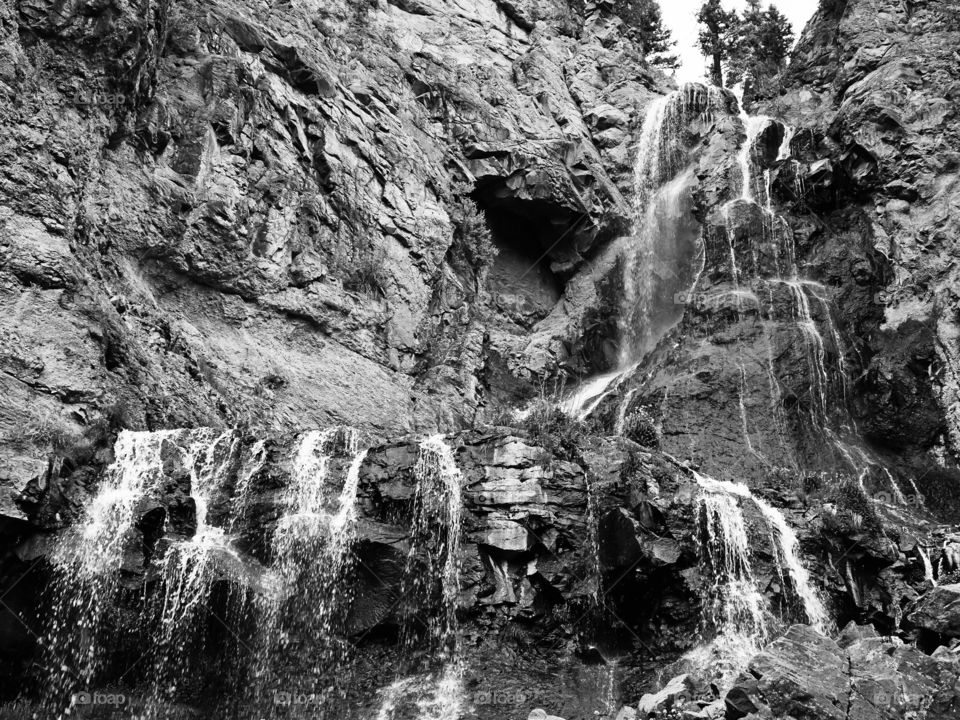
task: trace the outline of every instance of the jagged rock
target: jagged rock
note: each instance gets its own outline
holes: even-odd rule
[[[673,678],[658,693],[649,693],[642,696],[637,707],[637,715],[641,718],[646,718],[656,714],[660,710],[672,707],[682,708],[687,702],[695,696],[695,687],[690,677],[686,675],[680,675]]]
[[[911,623],[926,630],[950,637],[960,637],[960,584],[938,586],[932,589],[920,600],[916,607],[907,617]]]
[[[754,677],[742,677],[726,695],[728,717],[748,717],[839,718],[904,718],[917,711],[926,711],[932,718],[947,718],[960,707],[960,694],[954,684],[960,675],[960,666],[955,659],[939,662],[896,640],[866,635],[844,648],[805,626],[793,626],[783,637],[775,641],[751,662],[749,669]]]
[[[413,512],[417,496],[417,435],[450,431],[463,477],[460,631],[468,657],[495,687],[551,688],[550,705],[569,718],[594,712],[589,662],[622,656],[623,693],[691,648],[702,620],[703,585],[691,468],[744,483],[783,512],[841,624],[853,617],[926,648],[958,635],[950,594],[960,561],[954,536],[932,524],[960,519],[960,347],[958,233],[957,17],[949,3],[852,0],[822,3],[771,97],[757,96],[756,109],[771,116],[748,149],[732,93],[706,107],[698,87],[690,121],[672,139],[689,154],[664,215],[680,217],[676,256],[655,258],[650,302],[661,337],[583,425],[458,432],[495,419],[557,386],[621,367],[624,283],[624,250],[633,246],[636,140],[652,101],[670,88],[612,1],[517,0],[273,3],[267,11],[226,0],[151,3],[27,0],[0,6],[0,508],[0,559],[0,593],[15,611],[0,613],[2,687],[26,688],[50,547],[43,541],[82,516],[118,428],[245,427],[263,437],[271,454],[227,555],[212,559],[218,576],[210,611],[229,594],[266,593],[270,546],[290,472],[292,431],[349,422],[376,436],[360,473],[347,626],[363,652],[356,695],[373,702],[389,668],[419,664],[389,643],[411,610],[402,604]],[[931,656],[862,626],[848,626],[835,642],[795,627],[766,650],[723,699],[729,716],[768,717],[956,717],[956,651],[940,645]],[[124,547],[123,584],[131,595],[150,596],[161,550],[197,530],[188,472],[171,447],[155,492],[138,502]],[[759,585],[787,615],[798,605],[756,518],[746,512]],[[233,680],[219,626],[211,628],[216,687]],[[678,708],[688,717],[711,716],[720,708],[712,693]],[[215,522],[225,517],[226,491],[207,508]],[[944,548],[925,570],[921,549]],[[792,158],[778,156],[790,125]]]
[[[485,530],[472,534],[471,539],[475,542],[490,546],[503,551],[522,552],[531,549],[536,541],[523,526],[514,521],[489,517],[485,523]]]

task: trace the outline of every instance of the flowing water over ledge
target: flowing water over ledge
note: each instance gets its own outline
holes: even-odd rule
[[[722,687],[728,685],[772,635],[770,613],[754,575],[751,559],[752,547],[742,509],[742,503],[753,504],[766,524],[777,570],[782,580],[788,580],[809,624],[821,634],[831,631],[829,615],[800,557],[797,537],[781,512],[740,484],[718,480],[693,472],[694,478],[700,488],[698,520],[702,562],[706,576],[714,580],[707,593],[705,618],[706,632],[714,635],[704,645],[687,654],[686,659],[701,671],[715,673]]]

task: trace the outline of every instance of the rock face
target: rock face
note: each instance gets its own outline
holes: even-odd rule
[[[896,639],[869,636],[851,639],[843,637],[857,629],[848,627],[839,643],[819,635],[804,626],[795,626],[751,662],[748,673],[726,695],[726,717],[731,718],[870,718],[904,718],[917,714],[930,718],[952,718],[960,709],[960,694],[954,684],[960,674],[960,657],[945,653],[932,658],[913,647],[904,645]]]
[[[3,8],[1,86],[3,107],[0,261],[3,273],[5,410],[0,422],[5,442],[3,506],[16,518],[15,497],[42,469],[51,446],[122,409],[127,427],[195,426],[250,421],[287,429],[345,423],[382,432],[455,428],[471,421],[487,395],[531,393],[529,382],[572,358],[564,348],[582,329],[584,307],[564,289],[582,287],[592,272],[585,262],[627,224],[631,178],[630,137],[657,79],[610,13],[591,4],[585,17],[562,2],[543,2],[520,11],[511,4],[485,0],[468,8],[441,3],[321,3],[317,7],[256,9],[247,5],[168,2],[142,16],[133,5],[9,3]],[[477,256],[468,225],[474,203],[485,212],[499,256]]]
[[[123,689],[131,712],[250,719],[267,715],[402,718],[956,718],[960,538],[960,300],[956,238],[960,229],[960,15],[947,2],[825,0],[804,32],[775,97],[760,97],[742,113],[729,90],[683,87],[667,177],[644,176],[647,130],[672,82],[645,61],[641,43],[610,0],[394,0],[281,3],[0,0],[0,452],[0,711],[56,718],[76,692]],[[696,663],[716,637],[727,586],[757,601],[764,626],[727,687]],[[723,530],[704,502],[705,482],[728,481]],[[840,633],[802,626],[820,595]],[[424,455],[423,435],[438,432],[451,458]],[[621,372],[589,398],[583,379]],[[100,556],[118,560],[109,573],[83,574]],[[655,253],[643,243],[664,235],[676,241]]]
[[[917,627],[952,638],[960,637],[960,585],[954,584],[936,587],[923,597],[921,601],[908,618]]]

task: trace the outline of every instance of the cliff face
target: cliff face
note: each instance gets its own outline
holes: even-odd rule
[[[582,268],[627,223],[631,132],[656,80],[610,15],[590,6],[587,20],[562,3],[499,4],[482,3],[319,3],[303,5],[172,3],[4,3],[2,31],[4,352],[6,476],[16,492],[44,466],[52,435],[77,434],[103,417],[122,412],[129,428],[251,422],[283,429],[345,423],[382,432],[456,428],[470,421],[490,393],[512,396],[564,360],[578,335],[584,303],[559,298],[588,293]],[[487,214],[500,259],[471,256],[468,193]]]
[[[19,697],[55,718],[66,695],[116,687],[171,717],[308,717],[318,706],[331,717],[520,717],[541,706],[568,719],[686,711],[686,717],[952,717],[958,711],[955,586],[960,562],[960,305],[957,250],[960,210],[960,14],[944,2],[825,1],[806,29],[776,94],[741,105],[732,93],[695,86],[661,101],[671,88],[605,1],[525,0],[242,3],[0,1],[0,388],[0,559],[3,702]],[[644,168],[656,113],[664,113],[671,167]],[[573,394],[581,380],[616,370],[606,392]],[[666,181],[668,203],[651,204],[653,186]],[[127,676],[145,645],[149,662]]]
[[[955,50],[960,31],[956,8],[949,3],[896,2],[825,3],[805,32],[785,81],[784,95],[770,102],[769,109],[804,128],[797,140],[805,159],[822,158],[811,192],[822,199],[812,204],[827,234],[842,238],[856,236],[876,253],[878,270],[874,275],[873,312],[847,301],[843,313],[856,319],[850,328],[862,345],[862,376],[858,379],[855,412],[866,436],[873,442],[911,456],[914,463],[925,450],[945,469],[944,455],[957,455],[957,250],[958,162],[958,59]],[[954,475],[931,469],[937,491],[956,499]],[[848,261],[836,269],[864,285],[864,264]],[[836,254],[847,243],[838,238]]]

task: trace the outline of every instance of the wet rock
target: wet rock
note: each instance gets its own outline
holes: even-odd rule
[[[471,539],[475,542],[493,547],[503,551],[516,552],[522,552],[530,549],[537,542],[524,527],[518,523],[510,520],[487,517],[485,524],[485,530],[472,534]]]
[[[939,662],[895,639],[885,639],[867,633],[844,648],[804,626],[793,626],[783,637],[775,641],[749,664],[750,676],[741,676],[726,696],[727,707],[734,717],[854,718],[906,718],[921,708],[930,708],[931,717],[944,718],[960,706],[960,696],[954,684],[960,674],[960,667],[955,659]],[[849,638],[858,633],[852,627],[844,632]]]
[[[671,679],[666,686],[656,693],[649,693],[642,696],[637,706],[637,717],[646,718],[673,707],[682,708],[695,694],[695,687],[692,679],[686,675],[680,675]]]
[[[949,637],[960,637],[960,584],[938,586],[932,589],[921,599],[913,611],[907,616],[909,621],[919,627]]]

